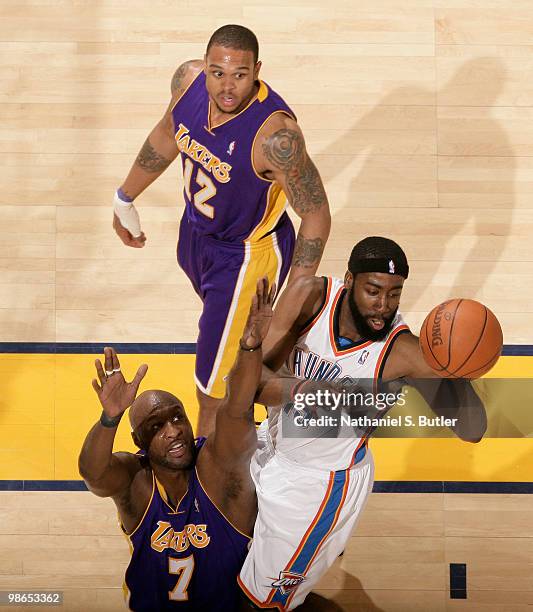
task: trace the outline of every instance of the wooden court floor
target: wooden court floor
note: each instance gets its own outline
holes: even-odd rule
[[[205,0],[0,0],[0,381],[0,589],[59,589],[65,591],[64,611],[123,610],[121,582],[128,557],[127,543],[119,532],[112,503],[81,491],[48,491],[79,479],[75,461],[81,440],[98,412],[89,385],[94,357],[83,343],[194,343],[201,304],[175,263],[175,241],[182,208],[177,164],[137,200],[148,243],[142,251],[127,250],[111,232],[111,198],[147,135],[167,105],[171,75],[182,61],[201,56],[210,33],[224,23],[243,23],[258,33],[263,77],[294,109],[328,193],[334,224],[319,273],[342,276],[351,246],[365,235],[389,235],[405,248],[412,270],[402,298],[402,311],[415,332],[431,307],[449,297],[470,297],[487,303],[501,321],[508,353],[498,366],[501,377],[531,376],[533,355],[533,9],[532,0],[298,0],[275,4],[251,0]],[[319,591],[348,611],[520,611],[533,608],[533,539],[531,487],[533,464],[531,438],[487,439],[475,447],[452,440],[373,440],[378,479],[390,492],[374,492],[344,555],[321,582]],[[150,385],[179,391],[194,413],[193,356],[161,354],[125,356],[129,368],[141,357],[150,363]],[[450,565],[467,564],[467,599],[450,598]],[[417,489],[437,482],[436,492],[393,492],[395,485]],[[510,396],[501,408],[512,430],[514,398]],[[129,448],[128,431],[120,431],[116,447]]]
[[[371,611],[424,612],[462,610],[495,611],[526,611],[533,606],[531,563],[533,555],[533,529],[531,525],[531,495],[373,493],[343,556],[322,580],[317,591],[336,602],[347,612]],[[1,492],[0,499],[2,522],[0,528],[0,590],[60,590],[64,592],[64,611],[112,611],[124,609],[122,582],[129,555],[127,542],[119,532],[113,503],[84,492]],[[468,599],[449,599],[449,563],[465,563],[467,568]]]

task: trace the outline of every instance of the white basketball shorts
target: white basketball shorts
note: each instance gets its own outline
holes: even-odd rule
[[[288,460],[274,451],[271,445],[266,444],[256,451],[251,463],[251,471],[258,497],[258,513],[251,546],[238,580],[245,595],[259,608],[291,610],[299,605],[342,552],[372,489],[374,474],[373,460],[369,448],[363,459],[350,469],[336,472],[302,467]]]

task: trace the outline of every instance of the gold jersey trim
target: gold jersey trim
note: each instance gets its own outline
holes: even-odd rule
[[[267,86],[263,81],[259,80],[260,85],[259,90],[257,94],[257,98],[260,103],[264,102],[267,98],[269,94],[269,91]]]
[[[152,492],[148,503],[142,517],[136,526],[131,533],[127,532],[121,520],[120,521],[120,525],[125,536],[129,539],[134,535],[139,528],[143,522],[149,509],[152,502],[155,490],[155,476],[152,470]],[[133,543],[130,544],[133,550]]]
[[[153,472],[154,476],[154,480],[157,487],[159,493],[164,503],[171,509],[173,514],[179,514],[179,507],[181,503],[187,494],[188,492],[188,486],[184,493],[178,502],[175,508],[170,504],[168,495],[163,485],[158,480]]]
[[[128,610],[131,610],[130,603],[131,596],[131,592],[126,582],[126,577],[125,574],[123,579],[122,586],[123,596]],[[130,563],[134,552],[134,547],[129,536],[123,531],[123,534],[129,546],[130,552]]]
[[[235,526],[220,509],[217,504],[215,504],[203,485],[198,473],[195,465],[195,470],[198,482],[205,495],[206,495],[213,505],[217,510],[233,529],[245,537],[249,540],[252,540],[252,536],[247,535]]]
[[[285,115],[294,120],[296,118],[287,111],[283,109],[279,109],[274,111],[265,119],[256,132],[256,133],[252,142],[251,150],[250,154],[251,158],[251,165],[253,170],[255,174],[260,180],[271,183],[274,182],[274,179],[268,179],[260,175],[257,171],[254,162],[254,150],[256,141],[259,134],[261,130],[270,119],[272,117],[276,114],[280,113]]]
[[[272,182],[269,187],[266,198],[265,210],[262,218],[256,226],[252,230],[245,241],[256,242],[260,240],[275,228],[281,216],[285,211],[287,207],[287,199],[285,194],[280,185],[276,182]]]
[[[209,100],[208,108],[207,127],[207,131],[211,133],[215,129],[230,122],[243,113],[257,100],[262,103],[268,96],[268,88],[264,82],[260,80],[259,83],[260,83],[258,91],[251,99],[245,107],[240,111],[225,121],[221,123],[214,125],[211,124],[211,119],[210,115],[211,107],[211,100]]]

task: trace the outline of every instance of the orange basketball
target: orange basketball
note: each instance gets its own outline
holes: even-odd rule
[[[426,362],[435,372],[444,377],[463,378],[478,378],[490,370],[497,361],[502,351],[503,341],[502,329],[495,315],[484,305],[476,301],[468,299],[452,299],[436,306],[427,316],[421,327],[419,343]]]

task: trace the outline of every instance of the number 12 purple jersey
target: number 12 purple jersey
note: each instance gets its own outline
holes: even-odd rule
[[[221,241],[239,243],[248,240],[255,242],[283,223],[290,223],[286,213],[286,197],[279,185],[260,176],[253,167],[252,150],[256,135],[269,117],[276,113],[282,113],[294,119],[294,114],[280,96],[264,83],[260,81],[258,93],[244,109],[223,124],[211,126],[209,115],[210,102],[205,83],[207,78],[202,71],[176,103],[172,111],[177,146],[181,153],[184,179],[185,216],[200,235],[209,235]]]

